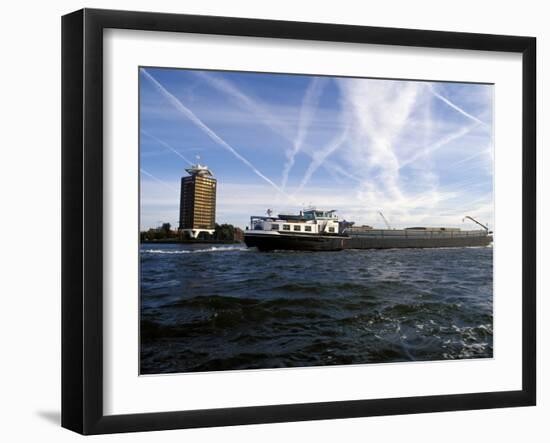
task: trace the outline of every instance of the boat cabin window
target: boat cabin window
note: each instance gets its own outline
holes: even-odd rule
[[[271,227],[272,230],[274,230],[278,231],[279,229],[279,224],[272,224]]]
[[[294,225],[293,230],[296,231],[301,231],[301,226],[299,225]]]
[[[304,228],[304,229],[306,232],[310,232],[312,231],[312,227],[311,226],[307,226],[307,224]]]
[[[333,227],[329,227],[329,231],[330,233],[334,233],[335,232],[335,228]]]
[[[290,229],[290,225],[286,224],[283,224],[283,230],[285,230],[289,231]]]

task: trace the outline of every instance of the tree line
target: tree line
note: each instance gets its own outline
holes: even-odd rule
[[[171,223],[162,223],[162,225],[156,228],[151,228],[146,231],[140,231],[140,241],[180,241],[191,240],[184,233],[172,228]],[[243,232],[241,229],[230,224],[217,224],[216,222],[215,227],[214,234],[210,234],[203,232],[199,234],[199,240],[220,241],[243,241]]]

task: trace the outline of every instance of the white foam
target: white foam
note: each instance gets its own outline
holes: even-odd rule
[[[226,246],[218,247],[214,246],[206,249],[186,250],[173,250],[151,249],[145,249],[140,251],[141,253],[158,254],[183,254],[198,253],[219,252],[242,251],[249,250],[243,246]]]

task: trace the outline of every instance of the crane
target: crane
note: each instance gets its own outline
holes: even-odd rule
[[[465,219],[468,219],[472,221],[477,224],[483,228],[487,231],[489,231],[489,228],[485,225],[484,225],[472,217],[467,215],[463,219],[463,223]]]
[[[379,215],[380,215],[384,222],[387,227],[387,229],[391,229],[391,227],[389,223],[381,211],[379,211]]]

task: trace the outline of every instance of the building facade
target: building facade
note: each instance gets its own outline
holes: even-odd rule
[[[179,232],[187,233],[193,238],[197,238],[201,232],[206,232],[213,235],[215,228],[216,194],[217,182],[212,173],[207,167],[197,164],[186,170],[190,175],[181,178]]]

